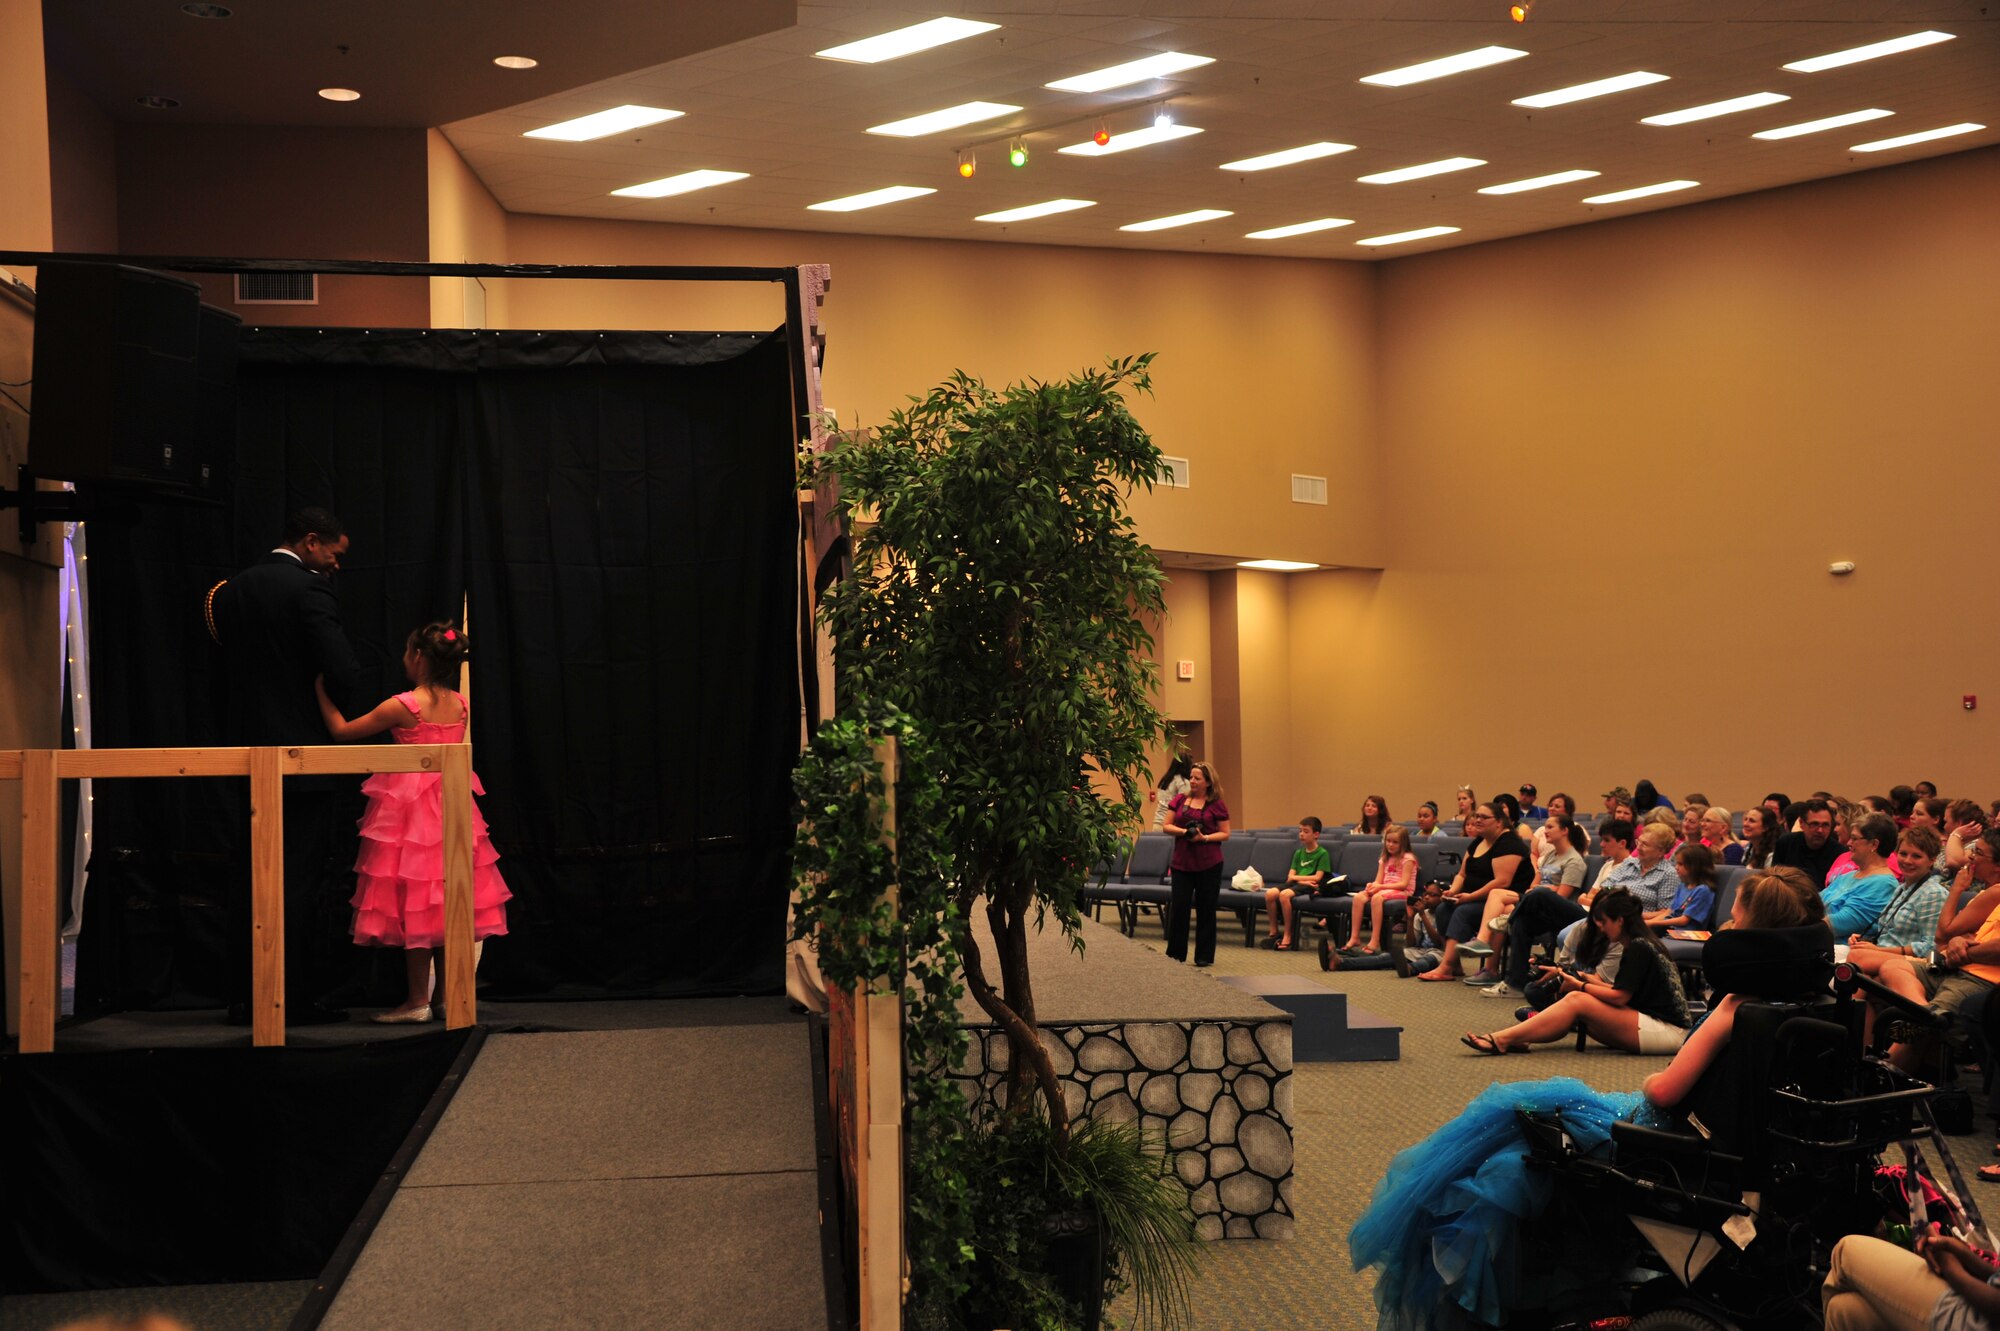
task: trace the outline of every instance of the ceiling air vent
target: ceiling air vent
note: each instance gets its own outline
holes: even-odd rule
[[[234,303],[238,305],[317,305],[316,273],[276,272],[271,273],[244,273],[236,275]]]
[[[1327,504],[1326,478],[1322,477],[1297,474],[1291,474],[1291,500],[1296,503],[1323,505]]]
[[[1189,488],[1189,460],[1184,458],[1161,455],[1160,483],[1171,488]]]

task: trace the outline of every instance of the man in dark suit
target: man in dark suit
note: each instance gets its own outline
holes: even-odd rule
[[[249,746],[329,744],[316,700],[313,679],[323,674],[337,697],[356,672],[354,653],[343,628],[331,580],[350,544],[339,519],[324,508],[308,507],[289,516],[281,544],[209,594],[209,625],[222,650],[231,743]],[[314,891],[334,840],[339,788],[335,778],[287,777],[284,784],[285,1006],[289,1025],[344,1020],[346,1013],[317,1005],[327,941],[317,937]],[[228,940],[232,1022],[248,1019],[251,920],[247,857],[231,877]]]

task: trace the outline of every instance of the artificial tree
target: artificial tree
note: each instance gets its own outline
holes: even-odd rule
[[[1124,506],[1134,487],[1150,487],[1161,473],[1161,453],[1126,407],[1125,393],[1149,391],[1150,353],[1057,381],[1016,384],[997,391],[959,372],[873,432],[836,432],[830,448],[805,460],[807,485],[831,476],[855,536],[852,574],[829,590],[821,608],[833,636],[839,706],[890,704],[907,713],[924,734],[941,786],[936,840],[957,899],[957,940],[967,990],[1010,1041],[1006,1105],[1018,1114],[1039,1095],[1059,1152],[1069,1141],[1069,1115],[1053,1063],[1039,1039],[1027,939],[1050,916],[1081,947],[1079,896],[1091,866],[1113,854],[1138,816],[1147,754],[1172,738],[1155,698],[1158,674],[1143,616],[1163,612],[1163,575]],[[964,921],[983,907],[994,943],[997,983]]]

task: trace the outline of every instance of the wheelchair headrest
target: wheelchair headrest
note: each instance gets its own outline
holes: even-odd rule
[[[1718,996],[1729,993],[1777,1001],[1795,1000],[1826,994],[1834,963],[1834,940],[1830,929],[1824,922],[1792,928],[1764,930],[1730,929],[1716,932],[1703,947],[1702,972]]]

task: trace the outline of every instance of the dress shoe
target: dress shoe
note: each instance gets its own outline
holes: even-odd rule
[[[400,1012],[389,1011],[373,1014],[369,1020],[382,1024],[421,1024],[430,1021],[432,1008],[428,1005]]]

